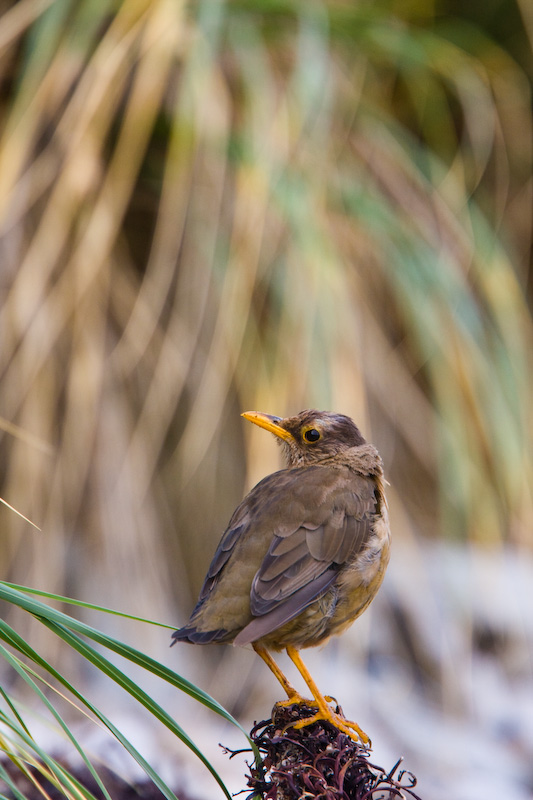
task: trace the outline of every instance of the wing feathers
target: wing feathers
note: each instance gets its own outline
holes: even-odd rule
[[[312,531],[308,530],[306,536],[306,542],[310,555],[315,559],[321,561],[336,562],[339,551],[342,547],[343,541],[346,534],[346,513],[344,508],[338,508],[333,510],[325,524]]]
[[[195,640],[209,641],[211,627],[216,629],[211,640],[237,635],[233,642],[240,644],[253,641],[271,632],[300,613],[311,603],[326,592],[333,582],[339,569],[363,548],[371,532],[377,504],[374,481],[347,468],[314,466],[283,470],[267,477],[255,487],[236,510],[214,556],[198,602],[187,629],[195,628]],[[238,620],[232,611],[232,626],[237,629],[227,634],[224,613],[224,603],[243,608]],[[226,567],[235,556],[240,560],[241,573],[238,579],[226,576]]]
[[[336,577],[334,572],[325,573],[317,580],[313,584],[309,584],[294,594],[287,602],[278,605],[271,611],[252,620],[234,639],[234,645],[242,646],[255,641],[277,629],[297,616],[318,597],[325,593]]]

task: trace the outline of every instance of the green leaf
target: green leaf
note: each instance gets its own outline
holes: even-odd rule
[[[18,606],[33,615],[74,650],[133,697],[174,734],[197,756],[211,773],[229,799],[229,793],[217,771],[176,721],[134,681],[98,651],[82,639],[82,635],[141,667],[184,692],[239,728],[249,741],[257,762],[260,763],[260,754],[241,725],[216,701],[189,681],[140,651],[103,633],[95,628],[47,605],[41,601],[28,596],[29,590],[23,591],[0,581],[0,599]],[[0,621],[0,638],[44,669],[66,688],[105,725],[139,763],[154,782],[170,800],[175,800],[172,792],[144,759],[103,713],[95,706],[6,623]],[[62,600],[58,595],[53,599]]]

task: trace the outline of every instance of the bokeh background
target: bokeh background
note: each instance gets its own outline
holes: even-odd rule
[[[285,416],[312,406],[350,414],[385,461],[394,543],[391,566],[379,598],[346,635],[306,658],[317,679],[372,736],[377,757],[392,764],[400,755],[418,776],[422,800],[522,800],[533,797],[532,268],[533,16],[530,1],[378,0],[23,0],[0,3],[0,496],[43,529],[39,533],[6,507],[0,508],[0,578],[179,626],[188,618],[216,543],[234,507],[257,480],[281,465],[274,439],[240,419],[240,411],[254,409]],[[280,688],[251,651],[221,648],[168,647],[168,632],[107,617],[103,622],[85,611],[90,619],[134,642],[210,692],[247,726],[267,716]],[[87,682],[153,746],[164,765],[188,757],[179,744],[158,740],[119,697],[21,617],[18,628]],[[174,695],[163,698],[172,713],[190,725],[208,750],[235,736]],[[191,764],[198,798],[220,791],[196,775],[203,767]],[[231,763],[233,790],[242,788],[242,765]]]

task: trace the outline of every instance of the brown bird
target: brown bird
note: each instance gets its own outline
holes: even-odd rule
[[[331,709],[331,698],[322,696],[301,658],[298,650],[325,642],[333,634],[339,634],[366,609],[380,587],[389,558],[390,535],[381,458],[373,445],[367,443],[349,416],[309,409],[285,419],[257,412],[246,412],[241,416],[274,434],[285,450],[287,468],[267,476],[256,485],[236,509],[216,551],[189,622],[173,634],[173,642],[251,644],[273,672],[289,696],[285,704],[307,703],[295,690],[268,651],[286,650],[312,693],[318,713],[295,724],[299,728],[319,719],[328,720],[355,740],[370,741],[359,727]]]

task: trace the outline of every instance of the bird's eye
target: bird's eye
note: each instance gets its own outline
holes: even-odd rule
[[[303,437],[306,441],[310,443],[314,443],[318,441],[321,437],[320,433],[316,428],[312,428],[304,431]]]

